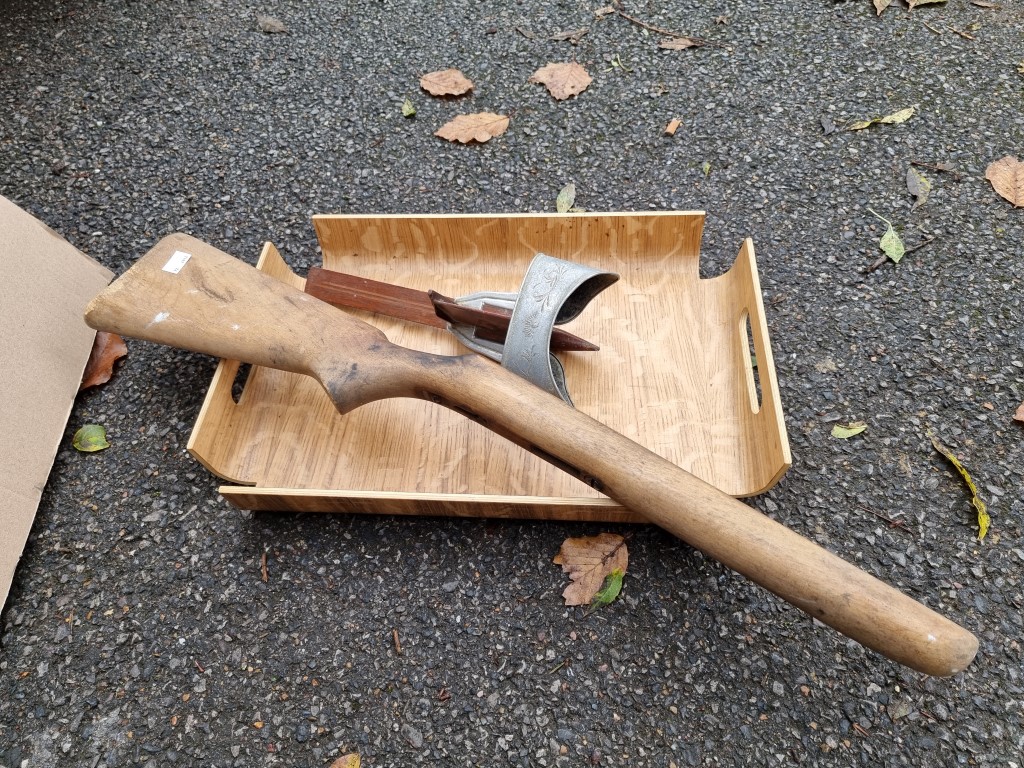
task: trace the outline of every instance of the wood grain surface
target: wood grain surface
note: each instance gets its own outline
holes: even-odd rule
[[[601,352],[560,354],[576,407],[731,495],[749,496],[769,489],[788,468],[790,459],[751,241],[744,241],[734,266],[722,276],[701,280],[698,274],[703,215],[698,213],[484,216],[322,216],[314,220],[324,256],[324,267],[423,290],[433,288],[452,296],[483,290],[514,291],[537,251],[620,273],[621,279],[566,328],[601,345]],[[635,516],[602,498],[601,494],[478,425],[432,403],[403,400],[380,401],[340,417],[317,383],[290,373],[253,366],[238,404],[230,396],[238,365],[225,361],[218,369],[188,447],[210,470],[234,483],[258,486],[260,494],[225,487],[225,496],[245,507],[303,509],[297,490],[310,490],[310,509],[363,511],[379,500],[381,511],[399,511],[420,495],[424,514],[469,514],[478,496],[521,498],[521,516],[621,520]],[[353,311],[400,345],[444,355],[465,352],[447,332]],[[302,284],[269,243],[260,258],[261,270],[300,289]],[[760,382],[759,407],[746,331],[748,315]],[[477,504],[480,515],[490,514],[498,505]],[[354,491],[351,505],[346,505],[344,491]],[[378,493],[368,501],[354,492]]]

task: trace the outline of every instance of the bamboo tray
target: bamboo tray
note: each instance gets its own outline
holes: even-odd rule
[[[734,265],[723,275],[700,280],[698,271],[703,212],[547,215],[314,216],[325,268],[456,296],[483,290],[515,291],[534,253],[541,252],[620,273],[620,281],[600,295],[568,329],[601,345],[600,352],[561,354],[575,406],[735,497],[759,494],[777,483],[791,462],[752,243],[744,240]],[[392,400],[373,403],[341,417],[312,378],[253,366],[236,403],[232,395],[240,363],[224,360],[218,366],[188,445],[191,454],[211,471],[232,483],[219,490],[230,503],[245,509],[632,521],[641,519],[579,481],[456,413],[424,401]],[[366,313],[354,312],[403,346],[445,354],[466,352],[447,332]],[[258,268],[301,289],[305,280],[292,272],[271,243],[265,244]]]

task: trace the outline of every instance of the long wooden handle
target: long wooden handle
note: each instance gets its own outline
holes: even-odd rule
[[[929,675],[951,675],[968,666],[977,651],[977,640],[971,633],[843,560],[532,385],[477,356],[446,357],[409,350],[389,343],[381,332],[265,275],[197,240],[178,234],[162,242],[88,305],[86,319],[92,327],[219,356],[312,375],[319,379],[342,413],[369,401],[395,396],[416,397],[451,407],[550,461],[837,630],[888,657]],[[168,271],[167,263],[183,260],[175,252],[190,255],[179,271]]]

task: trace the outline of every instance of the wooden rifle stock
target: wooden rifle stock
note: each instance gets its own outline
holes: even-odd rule
[[[445,405],[520,444],[854,640],[920,672],[943,677],[965,669],[977,651],[977,639],[968,631],[808,540],[534,386],[477,355],[449,357],[415,351],[391,344],[379,330],[283,283],[206,244],[184,235],[169,235],[88,305],[85,321],[94,328],[216,356],[309,375],[317,378],[342,413],[371,401],[393,397],[414,397]]]

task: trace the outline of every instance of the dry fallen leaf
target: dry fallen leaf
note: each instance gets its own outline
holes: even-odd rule
[[[986,177],[990,182],[997,193],[1016,207],[1024,207],[1024,165],[1016,157],[1006,156],[1001,159],[990,164],[986,170]]]
[[[601,588],[606,577],[616,570],[625,573],[628,563],[628,551],[622,537],[614,534],[603,533],[597,536],[566,539],[552,562],[561,566],[564,572],[568,573],[572,582],[562,593],[566,605],[588,605]]]
[[[487,112],[477,113],[457,116],[439,129],[433,134],[449,141],[467,143],[471,141],[484,142],[505,132],[509,124],[509,116]]]
[[[673,50],[681,50],[693,47],[699,47],[702,43],[695,39],[687,37],[674,37],[660,41],[658,47],[662,49]]]
[[[971,4],[978,7],[988,9],[996,10],[1000,10],[1002,6],[996,3],[985,0],[971,0]]]
[[[675,133],[681,125],[681,121],[678,119],[672,119],[666,126],[664,130],[665,134],[673,137]]]
[[[909,193],[916,199],[911,210],[915,210],[926,203],[931,190],[931,182],[922,174],[912,167],[907,170],[906,183]]]
[[[575,186],[572,182],[568,182],[560,191],[556,198],[556,211],[559,213],[565,213],[570,211],[573,207],[575,202],[576,190]]]
[[[287,29],[283,23],[274,17],[260,14],[257,17],[257,21],[260,28],[264,33],[271,34],[286,33]]]
[[[349,753],[338,758],[331,764],[330,768],[360,768],[361,762],[361,758],[359,754],[355,753]]]
[[[592,83],[592,78],[581,65],[575,62],[564,62],[562,63],[550,63],[539,69],[529,78],[529,82],[542,84],[546,86],[550,94],[557,100],[563,100],[583,92]]]
[[[72,444],[75,449],[81,452],[95,452],[103,450],[110,447],[105,430],[101,425],[91,424],[86,424],[74,433]]]
[[[867,120],[855,121],[848,126],[848,130],[861,130],[876,124],[900,124],[906,121],[915,114],[916,106],[912,106],[900,110],[894,113],[878,118],[872,118]]]
[[[985,504],[979,495],[977,487],[973,479],[967,470],[951,450],[941,443],[935,435],[929,431],[928,435],[935,449],[943,455],[958,471],[970,490],[972,497],[971,503],[976,508],[976,517],[978,528],[978,540],[984,540],[990,526],[991,521]]]
[[[607,15],[616,13],[615,6],[610,5],[597,9],[594,13],[596,18],[600,19]]]
[[[1014,414],[1013,419],[1024,423],[1024,403],[1022,403],[1017,409]]]
[[[127,348],[122,338],[116,334],[100,331],[96,335],[90,357],[86,365],[79,391],[108,382],[112,375],[114,363],[119,359],[127,354]]]
[[[883,11],[887,9],[891,4],[894,0],[873,0],[873,3],[876,10],[876,15],[881,15]]]
[[[855,421],[845,425],[837,424],[832,427],[831,436],[841,439],[847,439],[863,432],[869,427],[864,421]]]
[[[896,232],[891,222],[873,210],[868,208],[869,212],[887,224],[887,230],[883,235],[879,242],[879,247],[894,263],[898,263],[904,255],[906,251],[905,246],[902,240]]]
[[[473,89],[473,83],[457,69],[451,68],[444,70],[431,72],[422,76],[420,80],[420,86],[429,93],[435,96],[457,96],[465,94]]]
[[[905,122],[913,116],[916,110],[916,106],[912,106],[900,110],[894,113],[885,116],[879,119],[878,122],[884,124],[900,124]]]
[[[917,6],[922,5],[945,3],[948,0],[908,0],[908,5],[911,10]]]
[[[589,27],[583,27],[573,30],[567,30],[553,34],[549,39],[553,41],[567,41],[576,46],[580,41],[589,31]]]

